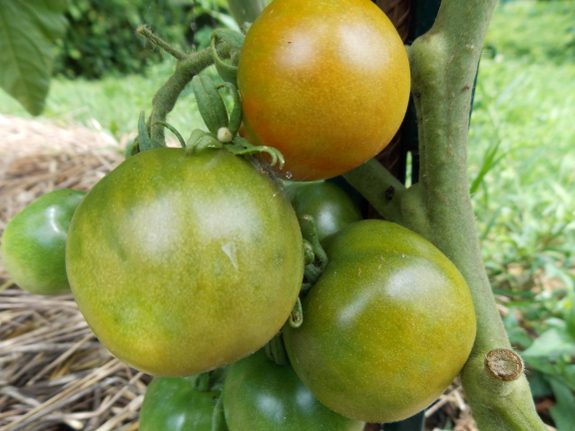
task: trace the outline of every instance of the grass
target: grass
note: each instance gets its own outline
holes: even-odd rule
[[[524,1],[505,2],[498,6],[491,22],[480,66],[471,123],[469,150],[469,169],[474,205],[487,271],[498,300],[508,311],[504,321],[513,346],[523,351],[522,355],[529,369],[529,378],[534,396],[546,396],[553,394],[557,403],[548,411],[559,431],[571,430],[575,419],[575,362],[572,356],[575,352],[575,154],[575,129],[572,125],[575,112],[575,1]]]
[[[572,150],[575,136],[572,120],[575,116],[575,51],[572,47],[575,40],[575,3],[567,1],[535,2],[530,0],[503,3],[497,8],[490,26],[480,67],[471,126],[469,152],[470,178],[477,181],[473,196],[486,261],[492,276],[514,290],[533,287],[533,277],[502,280],[499,276],[509,274],[509,265],[517,265],[534,275],[541,269],[557,278],[557,267],[572,268],[575,248],[575,224],[572,220],[575,212],[575,154]],[[571,286],[570,276],[562,275],[562,282]],[[481,171],[488,172],[481,178]]]

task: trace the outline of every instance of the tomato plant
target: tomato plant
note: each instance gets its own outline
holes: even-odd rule
[[[318,401],[300,380],[291,366],[280,366],[268,359],[264,351],[261,350],[231,365],[226,374],[223,396],[225,417],[230,431],[241,431],[245,430],[258,431],[298,431],[302,430],[313,431],[362,431],[365,423],[336,414]]]
[[[355,168],[380,152],[389,142],[399,128],[405,113],[409,96],[410,78],[409,66],[405,48],[392,23],[376,5],[367,0],[337,0],[326,2],[294,0],[275,0],[265,8],[249,29],[244,42],[238,65],[238,86],[242,97],[243,117],[246,137],[255,144],[267,145],[279,149],[287,161],[280,173],[289,179],[309,181],[334,177]]]
[[[139,422],[139,431],[157,431],[161,430],[172,431],[212,431],[212,414],[217,401],[221,394],[219,390],[202,391],[195,389],[191,378],[167,378],[155,377],[148,387],[141,408]]]
[[[318,239],[321,240],[327,236],[338,231],[344,226],[353,222],[361,220],[362,216],[357,204],[353,200],[347,193],[335,184],[325,181],[315,181],[313,182],[289,182],[286,186],[285,191],[293,206],[295,211],[299,218],[308,215],[312,216],[316,223]]]
[[[290,313],[298,295],[303,275],[303,250],[301,234],[294,211],[275,183],[261,173],[250,163],[223,150],[206,149],[187,156],[184,149],[158,148],[140,153],[126,160],[97,184],[85,197],[73,218],[68,239],[66,260],[72,291],[81,311],[97,337],[116,356],[135,368],[156,376],[177,377],[193,375],[231,363],[262,347],[281,327]]]
[[[65,260],[65,249],[69,226],[75,210],[86,193],[69,189],[59,189],[45,194],[33,202],[16,215],[7,225],[2,236],[2,259],[7,271],[14,282],[23,289],[34,294],[45,295],[53,295],[69,293],[70,289],[66,273]]]
[[[321,277],[303,301],[303,325],[295,329],[286,324],[284,338],[291,363],[301,379],[318,399],[333,410],[346,416],[371,422],[392,422],[407,418],[428,406],[441,395],[458,373],[469,355],[475,336],[475,313],[466,282],[452,263],[428,241],[399,225],[379,220],[366,220],[351,224],[325,240],[325,249],[330,261]]]

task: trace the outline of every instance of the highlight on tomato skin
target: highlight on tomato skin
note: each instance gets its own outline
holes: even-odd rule
[[[305,0],[275,0],[266,7],[248,30],[240,56],[238,68],[238,86],[242,97],[243,119],[242,135],[255,145],[265,145],[280,149],[286,160],[286,165],[277,173],[287,179],[306,181],[331,178],[349,171],[375,156],[389,143],[401,124],[407,108],[410,88],[410,72],[406,50],[396,30],[385,14],[369,0],[336,0],[328,2],[317,2]]]
[[[457,375],[467,359],[475,340],[476,320],[472,298],[465,280],[453,263],[427,240],[399,225],[381,220],[365,220],[350,224],[323,240],[325,250],[330,260],[322,275],[303,300],[303,323],[298,329],[284,325],[284,339],[289,358],[298,375],[320,401],[333,410],[345,416],[368,422],[385,423],[406,419],[427,407],[441,395]]]

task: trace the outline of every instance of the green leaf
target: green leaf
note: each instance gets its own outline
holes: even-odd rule
[[[569,387],[568,387],[557,378],[550,378],[548,379],[556,399],[557,403],[555,406],[550,408],[549,411],[554,421],[556,428],[560,431],[571,431],[575,422],[575,397]]]
[[[555,327],[546,331],[537,338],[529,348],[525,350],[522,354],[526,361],[529,361],[528,357],[537,357],[558,358],[562,355],[575,355],[575,340],[569,333],[564,324],[564,327]]]
[[[0,86],[9,94],[16,99],[33,115],[38,115],[42,112],[49,87],[53,61],[52,44],[56,39],[62,37],[65,33],[67,23],[63,14],[68,5],[67,0],[9,0],[0,2]]]

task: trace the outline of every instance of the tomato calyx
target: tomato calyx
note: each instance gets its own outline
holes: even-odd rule
[[[306,262],[304,270],[304,281],[302,285],[302,293],[306,293],[315,283],[320,277],[329,261],[328,257],[323,248],[320,242],[318,234],[317,223],[314,217],[310,215],[305,215],[299,219],[300,226],[304,240],[304,250]]]
[[[286,366],[290,364],[285,347],[283,340],[282,332],[281,331],[275,336],[265,345],[264,349],[267,357],[272,361],[278,365],[282,366]]]
[[[236,86],[237,86],[237,59],[245,38],[244,34],[228,29],[216,29],[211,36],[210,47],[216,68],[223,80]],[[217,44],[222,41],[231,46],[230,56],[231,64],[227,63],[218,55]]]
[[[277,149],[266,146],[255,146],[238,135],[242,120],[242,111],[240,95],[234,84],[227,82],[217,86],[209,77],[197,75],[192,81],[192,86],[200,113],[209,131],[205,132],[199,129],[194,130],[187,142],[186,147],[188,152],[196,152],[208,147],[223,148],[235,155],[242,156],[251,156],[264,153],[269,156],[271,166],[277,165],[281,169],[285,162],[283,155]],[[223,99],[219,91],[222,87],[228,89],[232,97],[233,105],[229,114]]]
[[[225,374],[225,368],[218,368],[213,370],[209,371],[190,377],[190,381],[194,389],[203,392],[209,392],[215,390],[221,390]]]

